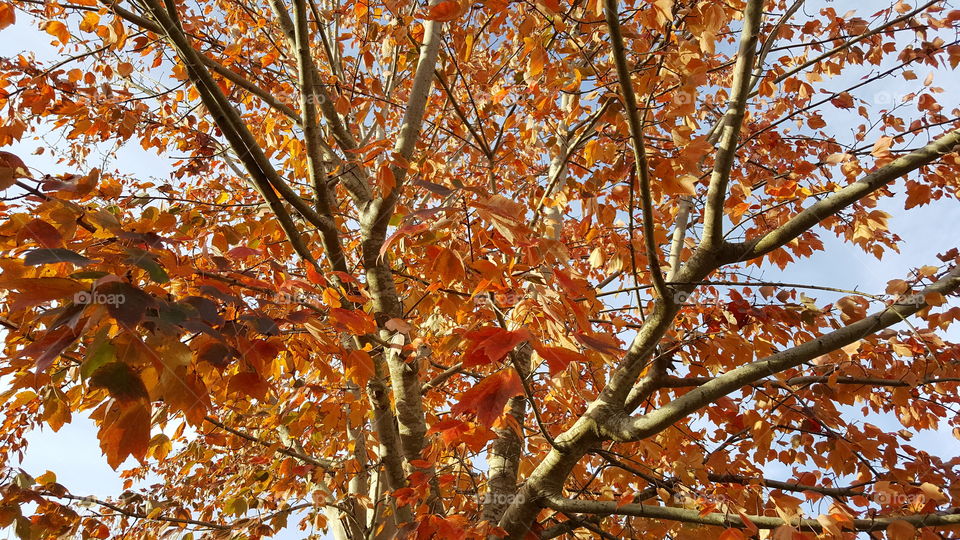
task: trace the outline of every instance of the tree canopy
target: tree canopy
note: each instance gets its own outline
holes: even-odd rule
[[[903,244],[881,207],[920,216],[930,202],[960,197],[960,104],[946,89],[958,81],[960,13],[943,0],[875,2],[842,14],[839,3],[792,0],[484,0],[343,0],[16,0],[0,3],[0,26],[33,24],[60,52],[57,62],[25,54],[0,60],[0,147],[49,132],[61,142],[49,151],[74,173],[56,175],[32,167],[29,154],[0,151],[0,318],[6,343],[0,370],[0,523],[23,537],[266,538],[284,531],[337,538],[683,538],[948,537],[960,528],[958,460],[911,443],[917,432],[960,433],[960,346],[948,336],[960,316],[958,246],[937,246],[941,255],[900,270],[883,292],[772,279],[827,249],[858,249],[880,259]],[[16,466],[32,429],[58,429],[79,415],[94,419],[105,461],[123,474],[127,491],[105,499],[87,497],[47,474],[34,478]],[[170,177],[140,178],[94,158],[93,149],[123,144],[175,158]]]

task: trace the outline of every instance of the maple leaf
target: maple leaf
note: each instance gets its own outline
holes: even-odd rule
[[[473,413],[479,423],[488,427],[500,416],[507,401],[512,397],[523,394],[523,387],[518,375],[511,369],[506,369],[485,378],[468,390],[460,395],[456,404],[451,408],[451,412],[455,414]]]
[[[587,359],[580,353],[567,348],[551,346],[535,345],[535,349],[538,355],[545,359],[548,364],[550,375],[555,376],[566,368],[570,364],[576,362],[583,362]]]
[[[329,313],[332,323],[337,329],[351,333],[355,335],[362,335],[374,332],[376,329],[376,323],[370,315],[362,311],[339,308],[332,308]]]
[[[100,446],[107,459],[107,463],[114,469],[118,468],[129,455],[142,462],[146,455],[150,442],[150,408],[149,404],[141,400],[124,403],[113,401],[107,403],[101,420],[98,435]]]
[[[464,10],[460,3],[455,0],[443,0],[428,8],[428,12],[425,18],[429,20],[444,22],[456,20],[463,14]]]
[[[487,327],[467,333],[464,337],[469,343],[463,357],[463,363],[465,367],[473,367],[501,362],[518,344],[529,339],[529,334],[526,330],[509,331],[496,327]]]

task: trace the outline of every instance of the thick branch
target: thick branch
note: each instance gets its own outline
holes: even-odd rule
[[[663,406],[654,412],[639,417],[611,419],[603,425],[608,435],[616,440],[627,441],[639,440],[661,431],[668,426],[721,397],[744,386],[750,385],[764,378],[800,365],[813,359],[857,341],[895,324],[927,307],[925,303],[912,304],[894,304],[881,311],[840,329],[787,350],[772,355],[764,359],[737,368],[717,377]],[[960,267],[956,267],[924,291],[924,295],[931,293],[947,294],[960,288]]]
[[[611,49],[616,65],[617,75],[630,132],[636,172],[639,180],[643,227],[646,253],[655,291],[661,300],[669,301],[669,294],[660,267],[659,256],[654,233],[652,199],[651,195],[649,171],[643,138],[643,124],[632,84],[631,71],[627,62],[624,43],[620,27],[617,0],[604,0],[604,8],[606,21],[611,37]]]
[[[798,237],[821,221],[837,213],[884,186],[954,150],[960,142],[960,128],[945,134],[925,146],[895,160],[888,164],[826,197],[804,210],[776,229],[757,238],[727,247],[729,262],[747,261],[771,252]]]
[[[300,118],[293,109],[279,100],[269,92],[237,73],[213,59],[201,54],[200,61],[208,68],[252,94],[258,97],[271,107],[299,124]],[[132,23],[141,28],[163,36],[165,32],[161,25],[121,7],[114,2],[101,1],[115,14],[125,20]]]
[[[489,468],[487,488],[483,509],[483,519],[495,523],[509,503],[511,498],[516,492],[520,462],[523,446],[523,428],[526,411],[526,396],[516,396],[507,401],[507,413],[516,423],[516,428],[509,424],[495,430],[496,438],[489,444],[487,460]],[[528,376],[532,347],[524,346],[514,353],[519,376],[524,379]]]
[[[620,505],[617,501],[601,501],[569,499],[557,496],[549,498],[546,502],[548,507],[566,513],[580,513],[610,515],[623,515],[724,527],[747,528],[739,514],[735,512],[702,514],[699,510],[672,507],[637,504]],[[859,531],[871,531],[884,530],[895,521],[903,520],[917,527],[960,525],[960,513],[936,513],[930,514],[882,517],[852,520],[852,529]],[[800,519],[789,522],[777,517],[754,515],[746,515],[747,519],[760,529],[775,529],[784,525],[790,525],[803,530],[823,531],[823,525],[816,519]]]
[[[333,217],[333,201],[327,186],[321,135],[319,129],[316,105],[315,83],[317,79],[314,63],[310,55],[308,25],[305,0],[294,1],[296,18],[294,42],[296,46],[302,117],[307,160],[307,170],[315,192],[317,213],[324,217],[323,226],[319,228],[327,255],[334,270],[342,272],[348,272],[347,266],[339,236],[339,232]]]
[[[702,244],[705,249],[710,249],[721,241],[722,233],[724,206],[730,174],[745,113],[750,86],[760,22],[762,15],[762,0],[749,0],[746,6],[736,65],[735,65],[729,103],[721,129],[717,152],[708,190],[704,213],[704,224]]]
[[[251,177],[257,189],[268,203],[297,254],[312,265],[317,264],[311,252],[304,244],[299,231],[274,190],[278,191],[310,220],[319,226],[322,221],[282,180],[259,145],[244,123],[236,109],[232,106],[203,64],[201,54],[195,50],[175,19],[175,13],[169,13],[155,0],[143,0],[186,67],[189,77],[197,89],[203,102]]]

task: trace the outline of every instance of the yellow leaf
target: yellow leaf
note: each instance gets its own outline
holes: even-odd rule
[[[43,485],[54,483],[56,482],[56,476],[54,472],[47,470],[45,473],[35,478],[37,483]]]

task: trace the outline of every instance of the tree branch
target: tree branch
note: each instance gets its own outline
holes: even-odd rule
[[[718,148],[708,189],[704,212],[704,225],[701,245],[706,249],[711,249],[722,241],[723,216],[728,184],[745,113],[750,86],[760,23],[762,16],[762,0],[748,0],[744,15],[743,26],[733,78],[728,108],[724,115],[718,144]]]
[[[734,512],[701,514],[700,510],[638,504],[629,504],[621,505],[616,501],[577,500],[555,496],[547,499],[546,504],[549,508],[566,513],[580,513],[610,515],[623,515],[724,527],[747,528],[739,513]],[[932,526],[947,526],[960,525],[960,512],[884,517],[852,520],[852,529],[859,531],[871,531],[884,530],[895,521],[903,520],[917,527]],[[747,519],[759,529],[775,529],[784,525],[790,525],[799,529],[822,532],[825,527],[816,519],[800,519],[792,521],[786,521],[780,518],[757,515],[745,515]]]
[[[655,291],[660,299],[670,303],[669,293],[660,268],[659,253],[657,248],[653,225],[653,213],[649,171],[643,138],[643,126],[635,93],[632,85],[631,72],[626,59],[624,42],[620,28],[617,0],[604,0],[605,16],[611,39],[611,51],[615,61],[617,75],[630,132],[636,172],[639,180],[643,227],[646,253]]]
[[[731,392],[769,376],[800,365],[826,353],[836,350],[897,323],[928,306],[924,303],[912,304],[894,304],[877,313],[821,337],[732,370],[717,377],[650,413],[639,417],[629,418],[610,418],[604,424],[605,433],[615,440],[624,441],[640,440],[658,432],[680,419]],[[923,291],[923,295],[934,293],[947,294],[960,288],[960,265]]]
[[[878,190],[897,179],[953,151],[960,143],[960,129],[956,129],[945,134],[925,146],[895,160],[888,164],[826,197],[804,210],[776,229],[756,238],[740,243],[727,245],[725,249],[725,262],[730,263],[750,260],[767,254],[785,245],[828,217],[833,215],[873,192]]]

